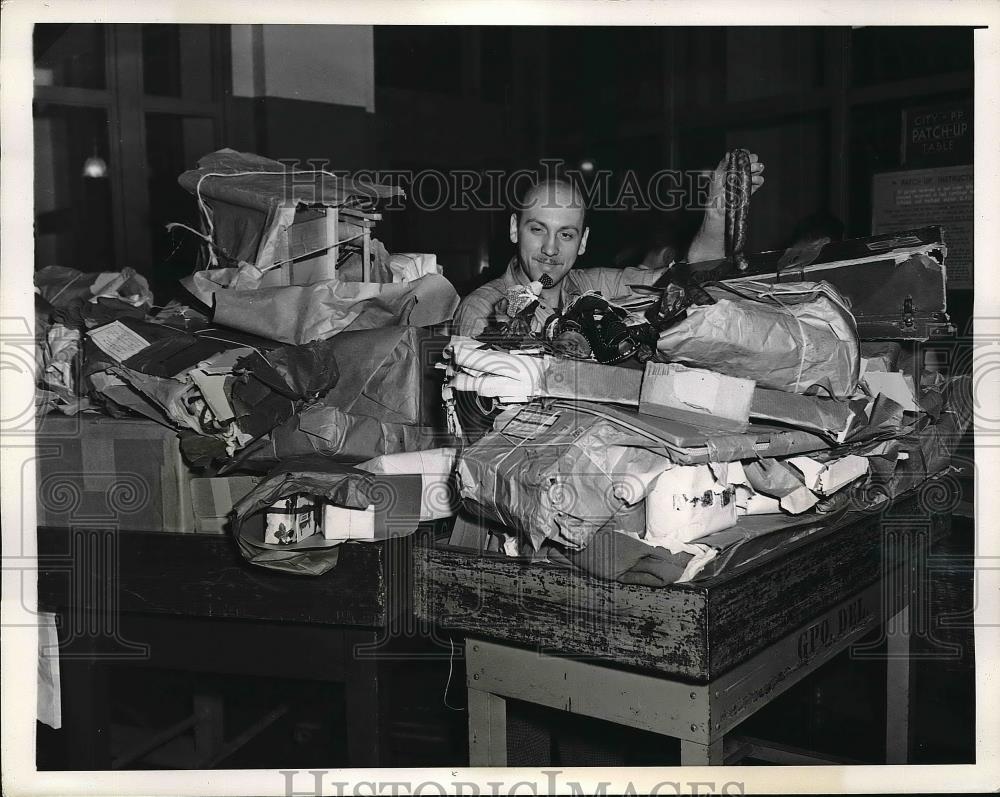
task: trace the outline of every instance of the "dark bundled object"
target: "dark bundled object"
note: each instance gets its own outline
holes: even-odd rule
[[[649,360],[655,349],[657,336],[651,325],[645,319],[609,302],[597,293],[587,293],[575,299],[561,314],[549,319],[545,326],[545,337],[548,341],[569,343],[574,336],[583,338],[591,351],[593,358],[602,363],[615,363],[634,356],[641,361]]]
[[[728,153],[727,169],[725,183],[725,255],[735,266],[738,271],[746,271],[748,264],[743,254],[747,237],[748,215],[752,183],[750,153],[747,149],[738,148]]]

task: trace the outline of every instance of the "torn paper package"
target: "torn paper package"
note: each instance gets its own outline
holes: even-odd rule
[[[900,343],[893,341],[862,341],[860,348],[862,360],[862,374],[872,371],[888,372],[897,370],[902,350]]]
[[[900,405],[904,411],[913,412],[919,412],[920,408],[916,403],[913,381],[912,377],[896,372],[871,371],[864,374],[861,381],[865,388],[874,396],[881,393]]]
[[[687,548],[688,543],[706,534],[734,526],[738,520],[735,487],[717,479],[710,465],[671,465],[661,472],[652,486],[646,499],[646,542],[667,548],[672,554],[684,551],[695,553]]]
[[[819,392],[837,398],[849,397],[858,384],[860,362],[858,337],[854,319],[843,297],[829,283],[783,283],[772,285],[750,282],[710,285],[704,288],[717,302],[689,308],[685,319],[661,333],[657,345],[657,359],[707,369],[731,376],[755,380],[759,386],[796,393]]]
[[[445,351],[445,356],[451,365],[450,385],[452,389],[475,392],[484,397],[495,397],[515,402],[526,403],[530,398],[543,395],[545,359],[526,354],[492,349],[471,338],[453,335]]]
[[[697,425],[706,425],[736,431],[745,431],[749,423],[749,412],[754,393],[755,381],[728,376],[704,369],[692,368],[673,363],[647,362],[643,376],[639,408],[640,413],[681,420]]]
[[[798,470],[781,461],[769,459],[744,462],[744,471],[750,485],[754,491],[778,500],[781,509],[792,514],[799,514],[811,508],[819,501],[819,497],[806,487]]]
[[[868,421],[864,409],[870,404],[866,398],[847,400],[797,394],[757,387],[753,393],[749,414],[754,420],[776,422],[816,432],[833,442],[843,443],[851,429]]]
[[[356,282],[324,281],[304,286],[291,286],[242,290],[216,281],[227,268],[195,273],[191,286],[196,296],[215,308],[214,322],[280,342],[299,344],[325,339],[347,330],[358,330],[397,325],[433,326],[450,320],[458,304],[458,295],[449,281],[441,275],[429,274],[407,283],[387,284]]]
[[[639,369],[541,354],[536,350],[499,350],[491,348],[472,338],[453,336],[445,352],[449,385],[452,390],[474,392],[485,398],[496,398],[505,403],[526,403],[529,399],[541,397],[563,398],[638,406],[643,375]]]
[[[867,474],[869,469],[868,459],[864,456],[848,455],[840,458],[825,461],[803,456],[789,458],[786,462],[795,467],[803,476],[805,485],[812,491],[822,496],[829,496],[853,481]]]
[[[458,452],[456,448],[447,447],[420,451],[383,455],[358,465],[358,469],[372,473],[385,474],[420,474],[422,484],[420,518],[423,521],[450,517],[458,511],[458,497],[454,482],[455,463]]]
[[[44,344],[38,347],[37,353],[39,381],[47,390],[53,403],[64,411],[69,410],[70,414],[80,402],[80,398],[76,394],[77,387],[74,372],[74,364],[80,348],[80,332],[57,323],[50,326],[45,335]]]
[[[435,254],[423,253],[392,253],[389,257],[388,267],[392,273],[392,282],[409,282],[417,279],[427,274],[442,274],[442,269]]]
[[[112,298],[132,306],[149,308],[155,303],[147,279],[129,266],[118,272],[85,272],[69,267],[51,265],[34,272],[34,283],[39,294],[53,307],[60,308],[80,302],[90,302],[100,298]]]
[[[423,426],[386,422],[373,417],[344,412],[336,407],[319,403],[308,405],[244,449],[230,467],[257,470],[268,470],[284,460],[293,458],[334,459],[341,462],[360,463],[379,455],[434,448],[440,445],[434,429]]]
[[[592,535],[625,507],[639,503],[646,497],[642,474],[654,473],[666,466],[667,458],[641,446],[656,447],[653,442],[617,424],[613,420],[584,412],[578,407],[547,407],[533,404],[513,408],[495,420],[494,430],[463,451],[458,462],[459,487],[464,507],[475,515],[526,534],[536,550],[547,537],[573,550],[586,546]]]

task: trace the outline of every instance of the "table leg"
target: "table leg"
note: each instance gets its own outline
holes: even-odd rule
[[[347,632],[345,636],[345,705],[349,766],[357,768],[389,766],[387,720],[385,708],[386,694],[385,674],[378,658],[360,658],[354,655],[354,644],[372,644],[377,641],[376,632]]]
[[[194,725],[195,755],[197,761],[207,760],[217,755],[225,743],[224,720],[224,703],[222,698],[218,693],[202,692],[196,692],[193,697],[193,710],[198,722]]]
[[[86,770],[106,770],[111,768],[109,679],[108,664],[100,660],[97,636],[82,635],[70,640],[65,639],[72,620],[65,611],[60,611],[60,684],[63,732],[67,738],[67,765],[69,769]]]
[[[680,754],[682,766],[701,765],[724,765],[724,738],[720,737],[710,744],[704,744],[681,739]]]
[[[911,731],[910,722],[910,696],[913,672],[910,659],[911,619],[908,605],[895,614],[887,625],[887,643],[886,744],[886,764],[903,764],[908,763]]]
[[[507,766],[506,711],[506,700],[501,696],[475,689],[468,688],[469,739],[469,766],[486,766],[503,767]]]

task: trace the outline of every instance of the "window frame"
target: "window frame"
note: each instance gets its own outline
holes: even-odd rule
[[[44,85],[34,86],[33,105],[69,106],[105,109],[107,114],[109,155],[108,176],[110,180],[115,262],[118,269],[129,265],[149,277],[155,265],[152,260],[152,231],[150,227],[145,118],[147,113],[166,113],[212,119],[214,124],[214,145],[217,150],[227,138],[232,111],[231,49],[230,25],[209,25],[213,57],[211,75],[213,100],[200,100],[143,94],[142,25],[137,23],[103,24],[105,36],[105,89]]]

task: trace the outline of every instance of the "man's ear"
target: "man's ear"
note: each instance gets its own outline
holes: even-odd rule
[[[585,252],[589,234],[589,227],[585,228],[580,240],[577,254],[582,256]]]
[[[512,213],[510,217],[509,230],[510,241],[515,244],[518,243],[518,219],[516,213]]]

